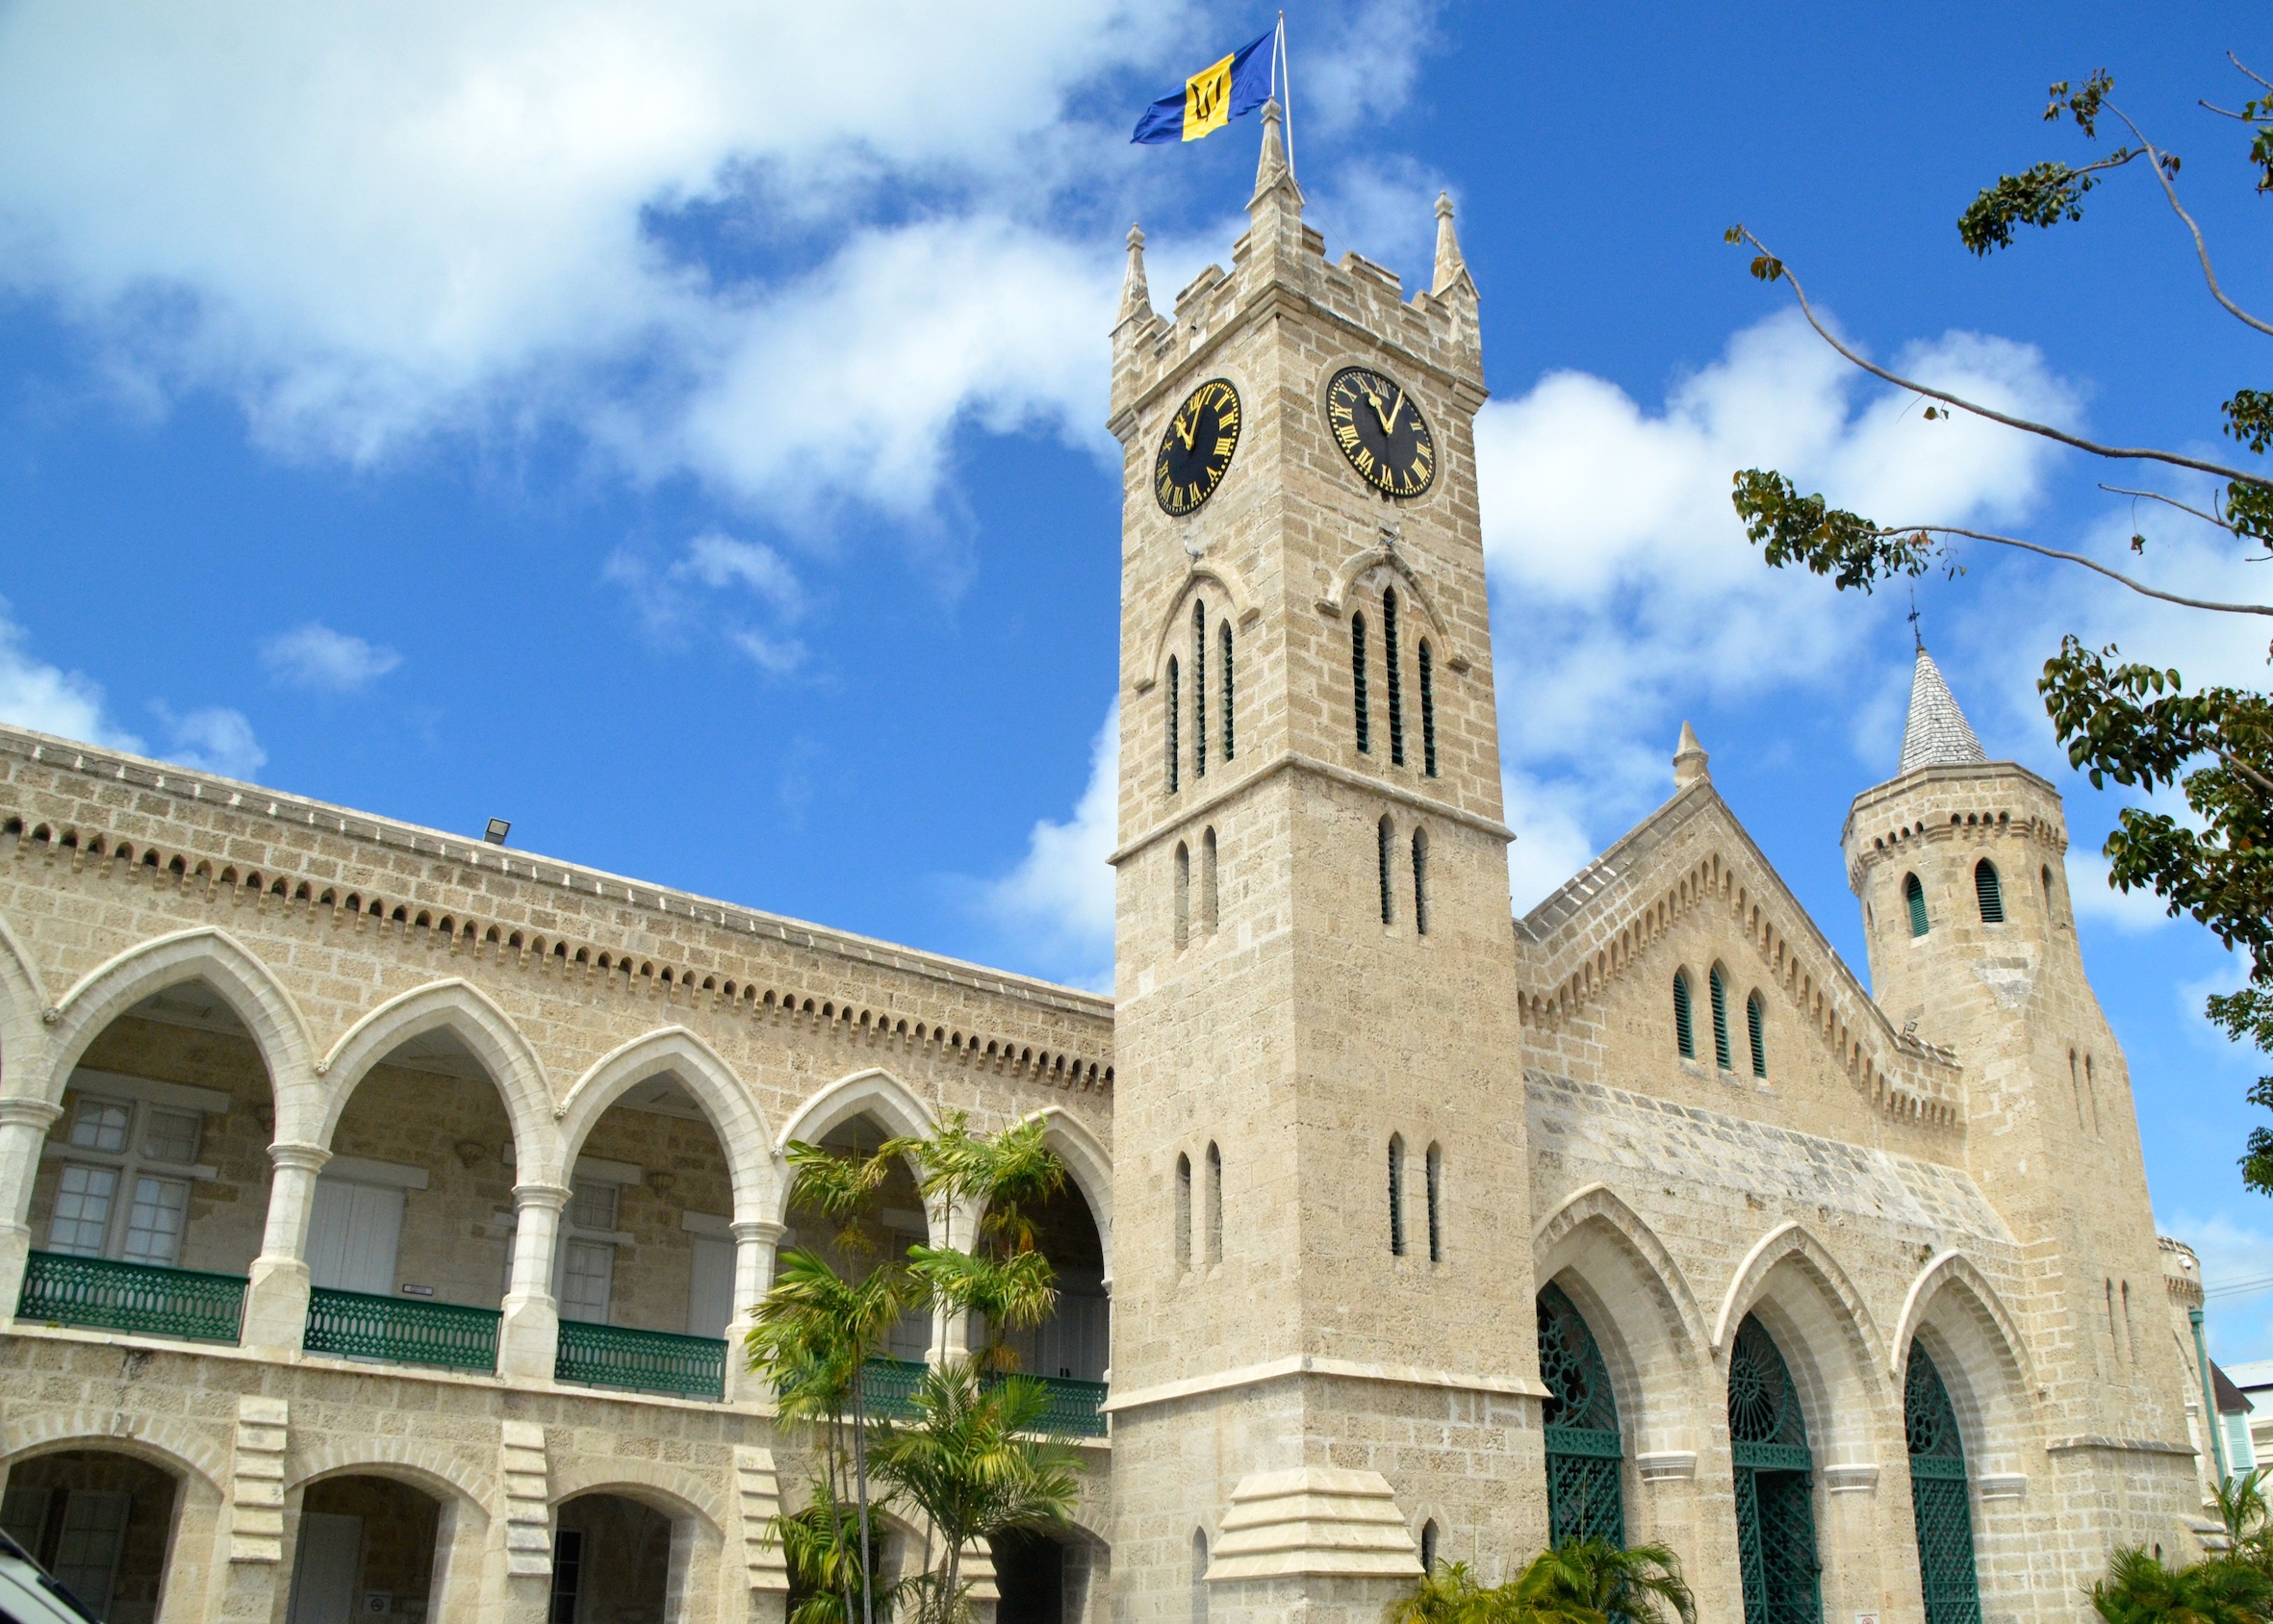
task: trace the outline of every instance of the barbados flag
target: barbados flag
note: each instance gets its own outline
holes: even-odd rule
[[[1230,119],[1251,113],[1270,97],[1275,77],[1276,29],[1188,78],[1182,91],[1155,102],[1143,114],[1132,138],[1133,143],[1161,143],[1174,140],[1192,141],[1226,126]]]

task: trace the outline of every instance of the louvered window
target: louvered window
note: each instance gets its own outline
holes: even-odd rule
[[[1424,640],[1418,645],[1417,653],[1425,775],[1432,777],[1438,775],[1436,730],[1433,698],[1433,656],[1430,645]]]
[[[1752,1075],[1756,1078],[1764,1078],[1768,1076],[1764,1032],[1764,1005],[1760,995],[1755,992],[1748,997],[1747,1015]]]
[[[1708,975],[1709,992],[1717,1065],[1721,1071],[1732,1070],[1732,1064],[1727,1014],[1725,983],[1719,968],[1715,967]]]
[[[1678,1053],[1684,1058],[1695,1058],[1696,1053],[1694,1038],[1691,990],[1685,972],[1676,972],[1673,979],[1673,1008]]]
[[[1236,742],[1234,700],[1234,637],[1231,623],[1227,619],[1219,625],[1222,731],[1222,757],[1227,762],[1234,758]]]
[[[1405,763],[1404,737],[1402,719],[1400,652],[1397,623],[1397,596],[1392,588],[1383,593],[1383,636],[1387,679],[1387,697],[1392,763],[1401,766]]]
[[[1208,735],[1206,706],[1206,675],[1207,647],[1204,604],[1195,602],[1192,615],[1194,658],[1193,672],[1194,725],[1194,775],[1204,776],[1207,769]]]
[[[1166,680],[1165,731],[1167,788],[1172,795],[1180,789],[1180,710],[1181,702],[1178,661],[1171,655],[1167,666]]]
[[[1368,753],[1370,737],[1366,681],[1366,628],[1364,617],[1361,613],[1351,618],[1351,643],[1356,749],[1362,753]]]
[[[1429,1257],[1432,1262],[1442,1262],[1443,1255],[1442,1202],[1443,1173],[1443,1153],[1440,1145],[1430,1144],[1426,1154],[1426,1188]]]
[[[1416,934],[1427,934],[1429,926],[1427,885],[1428,838],[1424,829],[1415,829],[1412,845],[1412,855],[1414,893],[1414,924]]]
[[[1907,905],[1911,931],[1914,938],[1926,935],[1928,929],[1928,920],[1922,883],[1914,873],[1904,877],[1903,892]]]
[[[1407,1251],[1402,1198],[1404,1146],[1401,1135],[1392,1135],[1389,1143],[1388,1155],[1388,1177],[1390,1212],[1391,1249],[1393,1256],[1403,1256]]]
[[[1377,826],[1377,857],[1381,921],[1384,926],[1391,925],[1393,917],[1392,881],[1393,836],[1391,820],[1385,815]]]
[[[1983,924],[2002,924],[2005,920],[2000,878],[1992,863],[1983,858],[1975,866],[1974,878],[1980,917]]]

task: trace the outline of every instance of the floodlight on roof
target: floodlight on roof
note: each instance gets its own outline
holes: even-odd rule
[[[484,836],[485,843],[500,846],[504,845],[511,828],[510,821],[498,818],[491,818],[488,822]]]

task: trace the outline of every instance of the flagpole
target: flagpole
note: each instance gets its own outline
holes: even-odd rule
[[[1291,133],[1290,78],[1287,57],[1287,38],[1284,10],[1278,12],[1277,38],[1275,50],[1276,67],[1282,89],[1283,133],[1287,151],[1288,169],[1290,178],[1295,176],[1294,146]]]

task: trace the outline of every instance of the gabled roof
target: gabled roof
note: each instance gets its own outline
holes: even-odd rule
[[[1985,763],[1987,756],[1930,655],[1920,646],[1917,651],[1910,703],[1897,776],[1927,766]]]

